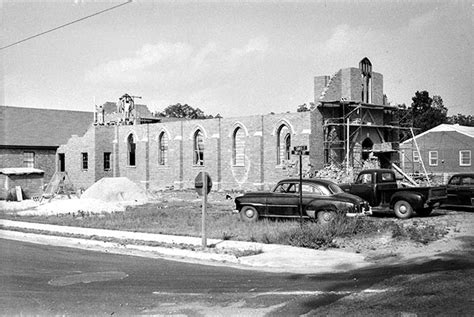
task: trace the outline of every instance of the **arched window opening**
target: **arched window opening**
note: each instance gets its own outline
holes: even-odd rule
[[[135,166],[136,164],[136,144],[134,138],[132,134],[130,134],[127,139],[128,157],[128,165],[131,166]]]
[[[362,154],[361,156],[362,160],[366,160],[368,159],[373,147],[373,143],[371,139],[370,138],[366,138],[362,143]]]
[[[232,143],[233,147],[232,148],[232,153],[233,165],[238,166],[244,166],[245,164],[245,133],[243,129],[239,127],[234,130]]]
[[[204,139],[203,134],[201,130],[197,130],[194,135],[194,155],[193,164],[203,166],[204,164]]]
[[[289,160],[290,159],[291,149],[291,136],[289,128],[285,125],[282,125],[279,129],[277,135],[277,165],[278,165],[282,164],[285,160]]]
[[[159,136],[158,143],[158,150],[159,148],[158,157],[158,161],[159,165],[167,165],[168,163],[168,138],[166,133],[165,132],[161,132]]]
[[[372,92],[372,83],[371,79],[372,75],[372,65],[370,61],[366,56],[365,58],[360,61],[359,66],[362,76],[362,92],[361,96],[362,98],[362,102],[369,103],[373,102],[372,101],[371,90]]]

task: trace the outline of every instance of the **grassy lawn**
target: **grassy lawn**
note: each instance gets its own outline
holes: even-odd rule
[[[301,226],[298,220],[282,220],[264,219],[251,223],[242,221],[238,214],[231,213],[234,207],[233,202],[229,200],[212,202],[208,205],[206,221],[206,229],[208,238],[283,244],[317,249],[334,246],[334,239],[377,234],[381,232],[390,232],[393,238],[402,239],[407,239],[422,243],[428,243],[442,237],[447,231],[441,227],[412,225],[405,221],[401,221],[393,218],[376,218],[368,217],[358,218],[338,217],[334,223],[326,226],[321,226],[312,221],[304,220]],[[14,213],[0,212],[0,217],[4,219],[27,221],[60,225],[154,233],[200,237],[201,233],[201,204],[198,200],[188,201],[173,200],[146,204],[146,205],[130,207],[124,212],[119,212],[108,214],[93,214],[81,213],[72,215],[46,216],[19,216]]]

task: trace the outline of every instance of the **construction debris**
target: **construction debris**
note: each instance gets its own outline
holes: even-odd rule
[[[145,203],[149,200],[144,190],[142,189],[136,184],[127,178],[123,177],[110,178],[106,177],[101,179],[88,188],[82,195],[80,199],[96,199],[107,202],[116,202],[129,201]]]
[[[344,163],[340,164],[332,164],[320,170],[316,173],[315,177],[330,180],[338,184],[343,183],[352,183],[353,179],[354,172],[352,167],[346,168]]]

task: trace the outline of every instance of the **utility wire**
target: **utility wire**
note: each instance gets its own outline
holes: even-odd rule
[[[106,9],[87,16],[73,21],[59,26],[54,28],[34,35],[21,40],[0,48],[0,50],[2,50],[29,40],[40,36],[54,31],[84,20],[98,15],[117,8],[123,6],[132,2],[132,0],[128,0],[127,2],[123,3],[120,4]]]

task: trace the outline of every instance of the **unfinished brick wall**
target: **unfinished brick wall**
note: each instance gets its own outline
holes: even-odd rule
[[[287,126],[291,136],[291,148],[298,145],[307,145],[310,150],[319,149],[318,145],[310,144],[311,128],[311,112],[302,112],[222,119],[190,120],[151,124],[93,127],[81,138],[75,136],[69,140],[67,144],[60,147],[57,153],[66,153],[66,170],[75,185],[81,187],[89,186],[101,177],[113,175],[127,177],[144,188],[151,190],[162,189],[172,186],[177,189],[182,188],[193,188],[196,175],[201,171],[207,171],[213,179],[214,189],[239,190],[247,190],[268,189],[281,178],[296,175],[297,170],[291,170],[287,166],[297,162],[297,156],[291,157],[290,162],[277,163],[277,134],[281,126]],[[245,154],[244,165],[235,165],[233,159],[233,133],[238,127],[244,131]],[[197,130],[202,131],[204,148],[204,166],[194,164],[194,135]],[[168,138],[167,161],[163,166],[159,161],[159,135],[164,132]],[[116,164],[111,163],[115,171],[103,171],[103,151],[110,151]],[[128,137],[132,135],[136,145],[134,166],[129,165]],[[89,167],[87,171],[81,169],[81,153],[86,151],[90,154]],[[309,157],[304,157],[304,171],[308,170]]]

